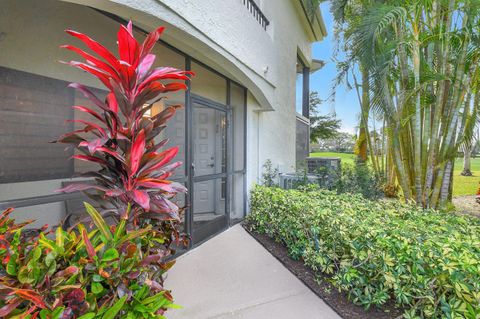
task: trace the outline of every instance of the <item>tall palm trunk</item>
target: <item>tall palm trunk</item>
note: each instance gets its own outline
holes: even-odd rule
[[[412,24],[414,37],[413,42],[412,55],[414,79],[414,89],[416,93],[415,102],[415,115],[414,138],[414,161],[415,183],[415,196],[417,203],[422,203],[422,192],[423,188],[422,183],[422,126],[422,118],[420,76],[420,52],[419,29],[418,24]],[[418,21],[418,18],[414,19]]]

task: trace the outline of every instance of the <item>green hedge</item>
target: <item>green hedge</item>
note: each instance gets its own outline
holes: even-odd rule
[[[286,190],[256,186],[251,194],[250,213],[247,220],[248,226],[256,232],[264,233],[286,245],[292,258],[304,259],[305,264],[313,269],[331,275],[333,284],[347,293],[352,301],[363,306],[381,305],[391,300],[406,310],[403,318],[480,318],[480,219],[423,209],[395,201],[369,201],[359,195],[341,194],[311,188],[303,190]]]

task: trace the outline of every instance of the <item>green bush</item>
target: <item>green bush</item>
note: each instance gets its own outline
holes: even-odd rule
[[[309,174],[305,168],[300,168],[296,170],[296,179],[289,188],[295,189],[305,187],[314,184],[323,189],[334,190],[338,193],[351,193],[355,194],[359,193],[368,199],[378,199],[384,197],[384,179],[376,175],[371,167],[364,163],[357,163],[353,164],[347,163],[342,165],[341,169],[326,167],[321,167],[317,169],[314,175],[319,177],[316,181],[308,178]],[[265,176],[271,176],[266,169],[261,185],[274,187],[279,186],[266,182]],[[268,168],[265,164],[264,167]]]
[[[337,193],[359,193],[368,199],[377,199],[384,196],[383,187],[383,180],[375,175],[373,169],[364,163],[347,164],[342,164],[341,172],[334,187],[337,191]]]
[[[308,267],[331,276],[333,284],[347,293],[353,302],[364,306],[381,305],[390,300],[405,309],[405,318],[480,318],[480,220],[473,217],[462,216],[430,210],[423,210],[415,206],[392,200],[370,201],[360,195],[340,194],[312,187],[301,190],[286,190],[256,186],[251,194],[251,213],[247,219],[248,227],[260,233],[264,233],[286,245],[292,258],[302,259]]]

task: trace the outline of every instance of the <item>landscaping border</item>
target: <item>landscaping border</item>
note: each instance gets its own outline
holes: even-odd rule
[[[349,301],[346,293],[338,291],[333,285],[329,283],[329,276],[316,272],[304,265],[303,261],[292,259],[288,254],[287,248],[283,244],[276,241],[264,234],[255,233],[249,229],[247,224],[243,223],[242,225],[247,232],[258,242],[273,256],[279,261],[293,274],[300,280],[313,292],[326,303],[340,316],[345,319],[393,319],[402,317],[403,311],[395,307],[392,303],[388,303],[379,308],[371,308],[367,310],[360,306],[358,306]]]

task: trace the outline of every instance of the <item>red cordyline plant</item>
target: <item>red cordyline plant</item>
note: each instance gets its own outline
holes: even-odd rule
[[[140,226],[146,219],[148,223],[176,223],[180,222],[179,209],[171,200],[176,194],[186,192],[185,186],[168,180],[181,162],[172,162],[178,151],[178,146],[163,150],[164,146],[168,143],[168,138],[157,143],[154,139],[165,129],[167,121],[173,117],[178,106],[168,106],[160,113],[150,118],[145,117],[145,113],[152,107],[151,101],[158,100],[160,94],[187,89],[186,84],[174,80],[188,81],[192,73],[169,67],[153,67],[155,56],[151,51],[165,28],[160,27],[148,35],[141,45],[133,36],[132,24],[130,21],[127,26],[121,26],[118,32],[118,58],[103,46],[84,34],[70,30],[65,31],[84,43],[96,56],[71,45],[65,45],[61,47],[75,52],[85,59],[85,62],[70,61],[69,64],[90,73],[101,81],[109,91],[104,102],[83,85],[74,82],[69,86],[78,90],[96,106],[97,110],[77,105],[72,108],[90,115],[94,121],[90,122],[78,119],[71,121],[82,124],[82,128],[66,134],[57,141],[72,144],[81,152],[72,157],[76,159],[99,164],[101,168],[97,171],[79,174],[81,176],[94,178],[96,184],[72,184],[60,190],[64,192],[85,191],[93,198],[106,201],[115,207],[114,212],[118,218],[128,219],[133,225]],[[131,213],[127,216],[127,208],[131,204]]]
[[[73,184],[61,190],[65,192],[83,191],[98,201],[105,211],[101,214],[89,203],[84,204],[92,222],[90,231],[81,222],[68,230],[58,227],[54,233],[45,227],[35,231],[22,230],[29,223],[17,224],[10,218],[11,208],[0,214],[0,318],[37,319],[67,319],[162,318],[167,309],[175,307],[171,293],[163,287],[163,275],[175,263],[165,259],[172,253],[171,244],[185,239],[179,233],[179,209],[172,199],[177,193],[187,191],[182,185],[167,180],[181,163],[172,161],[178,152],[178,147],[162,150],[169,140],[155,141],[179,106],[170,106],[151,118],[143,116],[151,106],[143,107],[164,93],[185,89],[185,84],[174,80],[187,81],[192,73],[168,67],[152,68],[156,56],[150,53],[164,29],[159,28],[148,35],[141,46],[134,37],[131,22],[126,26],[121,26],[118,35],[119,58],[88,36],[71,30],[66,32],[82,41],[94,54],[89,53],[69,44],[62,47],[78,53],[86,62],[67,62],[97,77],[110,90],[104,102],[83,85],[76,83],[70,84],[93,102],[94,108],[78,105],[72,108],[90,115],[94,121],[71,120],[84,126],[61,137],[58,142],[73,144],[79,152],[73,158],[99,164],[100,170],[79,174],[94,179],[94,184],[83,183]],[[103,216],[106,212],[119,222],[109,225]]]

